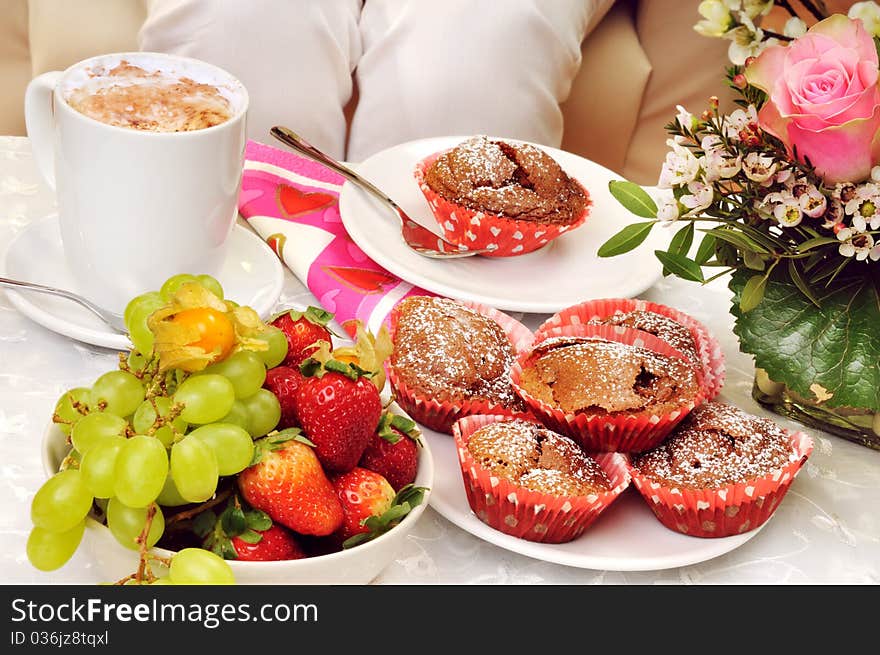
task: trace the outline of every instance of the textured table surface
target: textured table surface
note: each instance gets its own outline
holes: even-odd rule
[[[872,584],[880,581],[880,453],[821,432],[808,429],[815,442],[815,451],[770,522],[753,539],[725,555],[683,568],[644,572],[595,571],[552,564],[503,550],[456,527],[429,506],[396,559],[374,581],[380,584],[647,584],[659,583],[736,584]],[[30,567],[25,556],[31,498],[44,479],[40,458],[40,440],[56,399],[66,389],[89,383],[116,364],[116,352],[69,340],[36,324],[18,312],[0,289],[0,495],[0,583],[97,583],[106,581],[84,552],[79,552],[64,568],[47,575]],[[728,364],[727,382],[720,398],[755,413],[765,413],[750,397],[753,371],[751,358],[739,353],[728,310],[729,294],[723,286],[703,288],[676,280],[661,281],[642,296],[680,309],[705,322],[721,342]],[[54,194],[39,179],[26,138],[0,137],[0,252],[27,224],[54,211]],[[313,295],[287,270],[278,308],[316,304]],[[545,316],[517,316],[535,328]]]

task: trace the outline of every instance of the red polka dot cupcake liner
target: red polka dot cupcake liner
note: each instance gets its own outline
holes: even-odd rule
[[[609,477],[612,487],[611,491],[583,496],[559,496],[523,488],[506,479],[495,476],[481,466],[471,455],[467,447],[470,436],[485,425],[511,419],[503,416],[473,415],[461,419],[454,424],[453,433],[469,505],[476,516],[490,527],[509,535],[531,541],[550,543],[563,543],[579,538],[630,484],[626,458],[618,453],[604,453],[593,457]]]
[[[404,382],[393,365],[389,363],[386,367],[387,376],[397,402],[411,418],[420,424],[435,431],[452,434],[452,424],[461,417],[472,414],[495,414],[528,419],[534,418],[530,412],[526,411],[519,412],[490,401],[464,399],[456,402],[442,401],[426,395],[411,387]],[[491,307],[468,301],[455,301],[497,322],[508,336],[516,354],[527,351],[531,346],[533,338],[531,330],[512,317]],[[397,325],[398,313],[396,308],[389,314],[389,332],[393,341]]]
[[[725,363],[724,356],[718,341],[703,324],[684,312],[658,303],[637,299],[598,299],[577,304],[550,317],[535,331],[535,343],[540,342],[549,336],[565,334],[578,335],[582,326],[592,320],[601,320],[612,316],[616,313],[627,313],[633,311],[647,311],[662,315],[675,321],[686,327],[691,333],[703,371],[703,387],[704,397],[708,400],[714,399],[722,388],[725,377]]]
[[[692,489],[666,486],[643,475],[630,464],[629,469],[634,484],[661,523],[671,530],[691,536],[707,538],[725,537],[744,533],[758,528],[767,521],[780,504],[795,477],[807,460],[813,449],[812,439],[803,432],[790,433],[792,451],[790,463],[769,475],[742,483],[728,484],[716,489]]]
[[[689,412],[704,401],[702,375],[697,370],[698,390],[693,399],[688,399],[671,411],[658,414],[597,414],[569,413],[552,406],[533,396],[519,385],[524,366],[532,355],[529,351],[520,355],[511,372],[511,379],[515,390],[525,401],[530,411],[548,428],[574,438],[587,452],[639,452],[651,449],[663,441]],[[619,326],[603,325],[583,325],[576,335],[566,334],[563,328],[549,328],[543,332],[544,340],[553,336],[593,337],[645,348],[661,355],[687,360],[684,355],[662,340],[645,332]]]
[[[588,191],[581,185],[587,200],[584,212],[573,221],[565,224],[556,224],[516,219],[495,214],[473,210],[445,199],[428,185],[425,179],[425,172],[443,152],[433,154],[417,163],[414,173],[416,180],[432,211],[445,239],[451,243],[473,249],[492,248],[491,252],[482,254],[488,257],[505,257],[521,255],[538,249],[568,231],[575,229],[584,223],[589,213],[591,202]]]

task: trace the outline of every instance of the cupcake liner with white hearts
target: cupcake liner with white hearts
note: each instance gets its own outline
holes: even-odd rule
[[[412,419],[424,426],[440,432],[451,434],[453,423],[462,416],[473,414],[497,414],[530,419],[534,417],[527,411],[516,411],[487,400],[463,399],[456,401],[443,401],[422,394],[405,383],[393,365],[389,363],[386,367],[387,376],[397,402]],[[507,335],[517,355],[528,350],[531,346],[533,338],[532,331],[512,317],[491,307],[468,301],[455,301],[497,322]],[[390,336],[394,340],[398,316],[396,308],[390,314],[388,319]]]
[[[630,463],[629,470],[634,484],[661,523],[669,529],[691,536],[713,538],[736,535],[756,529],[766,522],[777,508],[788,490],[793,480],[808,458],[813,448],[812,439],[803,432],[790,433],[792,453],[790,463],[768,475],[744,482],[727,484],[714,489],[694,489],[668,486],[644,476]]]
[[[466,445],[473,433],[492,422],[511,420],[506,416],[472,415],[458,420],[452,428],[468,502],[475,515],[490,527],[512,536],[532,541],[548,543],[563,543],[578,538],[627,487],[630,482],[626,458],[618,453],[604,453],[593,457],[606,473],[612,486],[611,491],[583,496],[560,496],[531,490],[517,485],[509,480],[492,475],[473,458]]]
[[[531,355],[531,351],[521,354],[511,371],[511,379],[515,390],[525,401],[530,411],[545,425],[551,429],[571,437],[588,452],[639,452],[648,450],[659,444],[692,409],[704,401],[701,371],[694,369],[698,382],[698,390],[693,398],[685,399],[674,410],[659,414],[641,412],[631,413],[600,414],[569,413],[552,406],[533,396],[519,385],[524,367]],[[577,335],[566,334],[564,328],[549,328],[543,332],[544,340],[553,336],[567,336],[590,337],[613,341],[647,349],[664,356],[687,360],[684,355],[664,341],[645,332],[619,326],[603,325],[584,325]]]
[[[588,301],[566,308],[547,319],[535,332],[535,344],[552,335],[569,334],[577,336],[583,325],[595,320],[606,319],[618,313],[627,313],[633,311],[644,311],[656,313],[671,319],[686,327],[691,333],[703,370],[703,387],[705,399],[712,400],[717,396],[723,385],[725,377],[725,361],[719,342],[702,323],[691,316],[676,309],[658,303],[637,299],[598,299]]]
[[[587,202],[583,212],[570,223],[551,223],[518,219],[470,209],[446,199],[431,188],[425,180],[426,171],[443,152],[437,152],[417,163],[414,174],[419,187],[426,199],[443,234],[444,239],[454,244],[472,249],[492,248],[491,252],[483,253],[486,257],[505,257],[521,255],[541,248],[552,240],[584,223],[589,213],[591,203],[588,191],[583,189]]]

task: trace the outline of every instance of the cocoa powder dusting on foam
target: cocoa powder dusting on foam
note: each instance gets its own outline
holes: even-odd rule
[[[463,399],[485,399],[512,409],[522,409],[522,403],[510,385],[510,368],[514,360],[514,350],[506,333],[494,320],[456,302],[448,299],[418,296],[405,299],[397,307],[398,322],[395,331],[391,364],[405,383],[441,401],[453,401]]]
[[[771,474],[795,459],[788,436],[783,429],[770,420],[750,415],[735,407],[721,403],[711,402],[694,409],[667,440],[654,449],[634,457],[633,465],[645,476],[671,486],[677,485],[687,488],[715,488],[726,484],[743,482]]]
[[[80,113],[109,125],[144,131],[163,132],[178,132],[198,130],[220,124],[230,119],[233,113],[230,103],[215,86],[197,82],[186,77],[176,77],[161,71],[149,72],[124,60],[105,74],[91,74],[92,80],[107,81],[96,88],[88,85],[72,90],[66,97],[67,102]]]
[[[468,450],[477,462],[490,473],[506,479],[518,485],[534,491],[556,495],[578,496],[605,492],[611,489],[611,483],[603,469],[571,439],[526,421],[515,420],[491,423],[473,433],[468,440]]]

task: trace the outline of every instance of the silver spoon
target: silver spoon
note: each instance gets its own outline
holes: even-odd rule
[[[0,277],[0,286],[28,290],[61,297],[76,302],[90,311],[118,333],[123,334],[128,333],[123,316],[100,307],[83,297],[73,292],[44,285]]]
[[[421,255],[438,259],[467,257],[483,253],[490,252],[493,248],[472,250],[447,242],[438,235],[415,222],[389,197],[367,180],[355,172],[311,145],[290,129],[282,126],[275,126],[270,129],[271,135],[298,152],[328,167],[375,196],[393,209],[401,220],[401,234],[408,246]]]

